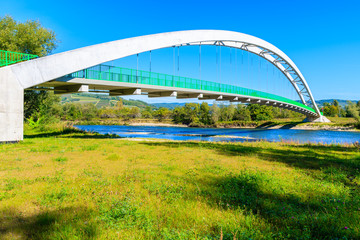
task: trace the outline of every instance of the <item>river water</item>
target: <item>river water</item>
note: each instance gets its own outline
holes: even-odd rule
[[[333,131],[323,130],[304,130],[282,129],[241,129],[205,128],[170,127],[154,126],[123,126],[91,125],[78,125],[76,127],[82,130],[104,134],[115,134],[120,137],[133,138],[153,138],[158,139],[181,140],[212,141],[228,141],[232,142],[255,141],[259,140],[276,141],[286,140],[287,141],[294,141],[302,143],[308,142],[319,143],[349,143],[360,142],[360,132]]]

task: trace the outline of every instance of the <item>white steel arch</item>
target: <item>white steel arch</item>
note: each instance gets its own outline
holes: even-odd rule
[[[319,117],[322,117],[316,104],[306,80],[292,60],[288,56],[275,46],[259,38],[246,34],[231,31],[215,30],[190,30],[164,33],[142,36],[109,42],[90,46],[45,57],[6,67],[10,68],[15,77],[24,89],[49,81],[56,79],[68,74],[106,62],[140,53],[158,49],[176,46],[193,45],[220,45],[245,50],[255,54],[265,59],[277,67],[287,78],[295,89],[303,103],[307,105],[311,104]]]

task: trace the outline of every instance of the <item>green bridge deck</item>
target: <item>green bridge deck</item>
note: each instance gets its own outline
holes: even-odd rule
[[[24,61],[30,60],[39,57],[36,55],[28,54],[15,52],[0,50],[0,67],[6,66]]]
[[[173,87],[196,90],[202,90],[234,94],[242,95],[252,97],[261,98],[278,101],[300,107],[315,113],[317,112],[310,107],[296,101],[283,97],[277,95],[251,89],[225,84],[202,80],[177,76],[132,69],[103,65],[99,65],[94,67],[82,70],[68,75],[68,77],[110,81],[151,85],[167,87]]]

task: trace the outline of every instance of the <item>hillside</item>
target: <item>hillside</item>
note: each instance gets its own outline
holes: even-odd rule
[[[76,93],[74,94],[65,94],[61,96],[61,103],[72,102],[77,102],[83,104],[87,103],[91,103],[95,104],[98,108],[110,106],[114,106],[120,99],[122,99],[123,103],[123,105],[128,106],[135,106],[140,108],[141,109],[145,108],[149,106],[153,108],[155,108],[156,107],[143,101],[137,100],[126,100],[121,98],[122,97],[114,96],[109,96],[101,94],[83,93]]]
[[[355,103],[356,103],[360,100],[351,100],[335,99],[325,99],[323,100],[316,100],[316,103],[320,106],[318,107],[322,107],[326,102],[331,104],[334,100],[337,100],[338,101],[340,106],[343,107],[345,107],[346,106],[348,101]]]
[[[109,96],[101,94],[85,93],[76,93],[74,94],[64,94],[61,99],[61,103],[72,102],[78,102],[83,104],[88,103],[93,103],[99,108],[109,106],[113,106],[120,99],[122,99],[124,105],[129,106],[136,106],[142,109],[148,106],[155,108],[165,107],[166,108],[173,109],[176,107],[181,107],[185,105],[185,103],[157,103],[151,104],[144,101],[138,100],[125,100],[120,97],[116,96]],[[322,100],[316,100],[316,102],[320,108],[327,102],[331,104],[334,99],[324,99]],[[336,99],[341,107],[345,107],[348,101],[356,103],[359,100],[350,100]],[[227,102],[221,102],[220,105],[222,104],[227,105]],[[213,105],[210,102],[209,105]]]

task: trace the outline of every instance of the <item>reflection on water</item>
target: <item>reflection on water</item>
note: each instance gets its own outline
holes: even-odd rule
[[[197,128],[175,127],[143,126],[116,126],[94,125],[80,125],[76,127],[82,130],[97,132],[103,134],[115,134],[120,137],[135,138],[152,138],[176,140],[218,141],[226,141],[237,142],[262,140],[273,141],[290,140],[302,143],[305,142],[330,143],[351,143],[360,141],[360,132],[331,131],[321,130],[304,130],[282,129],[230,129],[208,128]]]

